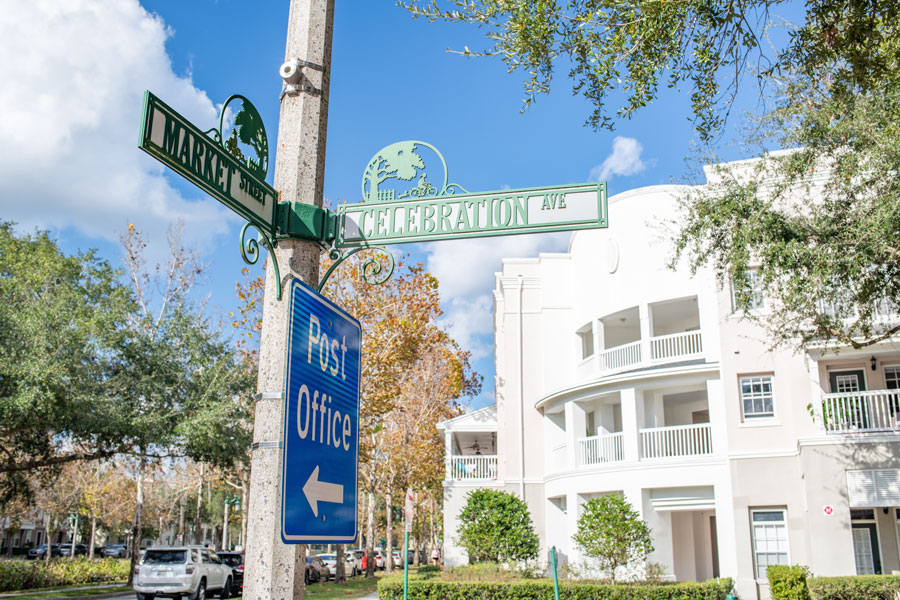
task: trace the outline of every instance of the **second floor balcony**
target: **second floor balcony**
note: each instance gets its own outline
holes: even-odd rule
[[[821,412],[821,421],[827,434],[869,433],[878,432],[900,432],[900,390],[894,389],[831,393],[822,395]]]
[[[651,460],[709,456],[713,455],[712,428],[708,423],[639,429],[639,460],[644,461]],[[625,436],[623,432],[580,438],[577,442],[576,460],[579,467],[588,466],[600,466],[625,461]]]
[[[583,359],[578,368],[579,376],[603,375],[669,363],[703,358],[704,348],[697,297],[690,297],[629,308],[603,317],[595,323],[596,333],[587,324],[578,331]],[[598,352],[593,352],[595,335]]]

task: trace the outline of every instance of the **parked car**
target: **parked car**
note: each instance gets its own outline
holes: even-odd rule
[[[375,569],[383,570],[385,567],[385,563],[384,556],[381,550],[374,550],[375,560]],[[367,569],[368,559],[369,558],[367,553],[363,551],[361,562],[361,571],[365,571]]]
[[[66,557],[70,556],[72,548],[71,544],[65,544],[60,546],[60,550],[59,552],[60,556]],[[75,544],[75,556],[82,556],[87,554],[87,546],[84,544]]]
[[[223,551],[216,553],[222,562],[232,568],[232,582],[231,595],[242,594],[243,589],[244,567],[244,556],[242,552]]]
[[[128,553],[125,544],[110,544],[103,548],[100,553],[102,557],[106,558],[107,557],[126,558]]]
[[[329,578],[336,578],[337,562],[337,554],[319,554],[318,557],[325,564],[329,571]]]
[[[308,584],[321,581],[328,581],[330,571],[323,561],[318,556],[308,555],[306,558],[307,565],[305,577],[305,582]]]
[[[40,558],[45,558],[47,550],[47,544],[42,544],[36,548],[29,550],[27,554],[26,558],[32,560]],[[60,556],[60,546],[56,544],[52,544],[50,547],[50,557]]]
[[[348,576],[355,576],[361,573],[361,559],[354,550],[345,552],[346,567]]]
[[[215,552],[199,546],[182,546],[180,547],[155,547],[147,549],[139,565],[135,569],[133,587],[139,600],[151,600],[157,596],[179,597],[183,595],[198,599],[205,599],[208,592],[217,592],[222,599],[230,596],[233,579],[231,567],[222,563]]]

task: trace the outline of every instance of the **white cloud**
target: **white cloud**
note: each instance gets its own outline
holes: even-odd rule
[[[525,235],[446,241],[430,244],[424,248],[427,259],[427,268],[439,281],[444,315],[441,320],[445,328],[462,347],[471,351],[476,361],[490,357],[493,351],[493,302],[494,274],[502,269],[502,258],[520,258],[537,257],[540,252],[565,252],[571,233],[550,234]],[[486,386],[492,387],[492,382],[487,382]]]
[[[627,176],[636,174],[644,170],[647,165],[641,158],[643,147],[635,138],[617,136],[613,142],[612,153],[600,164],[591,169],[588,181],[604,181],[615,175]]]
[[[194,243],[227,231],[227,224],[237,219],[198,190],[195,201],[188,201],[164,179],[162,165],[140,151],[137,144],[143,90],[150,89],[203,129],[217,122],[217,111],[210,99],[186,77],[176,76],[164,47],[170,32],[160,18],[147,13],[136,0],[32,0],[6,4],[0,15],[0,72],[0,215],[27,228],[73,228],[84,235],[110,240],[131,220],[151,239],[164,240],[167,226],[176,219],[183,219]]]

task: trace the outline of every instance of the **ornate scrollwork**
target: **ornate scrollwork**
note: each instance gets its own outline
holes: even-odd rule
[[[395,268],[395,260],[392,253],[382,246],[373,246],[368,248],[383,253],[387,256],[387,267],[376,257],[369,257],[360,268],[360,277],[366,282],[372,285],[379,285],[385,283],[391,276]],[[322,278],[317,287],[317,291],[321,292],[328,279],[341,263],[351,256],[367,248],[363,247],[357,247],[344,252],[337,248],[330,248],[329,257],[334,261]]]
[[[265,233],[261,232],[258,238],[248,237],[246,235],[249,228],[252,227],[256,228],[252,223],[246,223],[243,227],[240,234],[240,249],[242,258],[246,264],[253,265],[257,263],[260,257],[259,246],[260,241],[269,252],[278,285],[277,292],[277,300],[281,301],[282,293],[282,286],[281,282],[280,271],[274,249],[274,240],[270,239]]]

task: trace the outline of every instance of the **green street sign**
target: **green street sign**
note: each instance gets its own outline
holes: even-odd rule
[[[352,247],[432,241],[465,238],[575,230],[607,227],[607,196],[605,182],[450,195],[390,202],[368,202],[340,206],[337,211],[341,230],[335,244],[339,247]]]
[[[472,193],[449,181],[446,161],[438,150],[427,142],[408,140],[391,144],[380,150],[371,158],[364,170],[361,187],[363,203],[339,206],[337,213],[337,233],[335,248],[362,248],[386,245],[452,239],[574,230],[608,227],[606,182]]]
[[[274,236],[278,193],[264,181],[268,162],[268,147],[264,128],[258,112],[243,96],[233,96],[227,100],[221,112],[219,129],[204,133],[150,92],[145,90],[143,106],[139,147],[165,164],[246,219],[255,227],[269,236]],[[234,100],[242,101],[243,106],[234,116],[231,137],[224,138],[226,107]],[[241,143],[247,152],[256,154],[255,158],[245,158]]]

